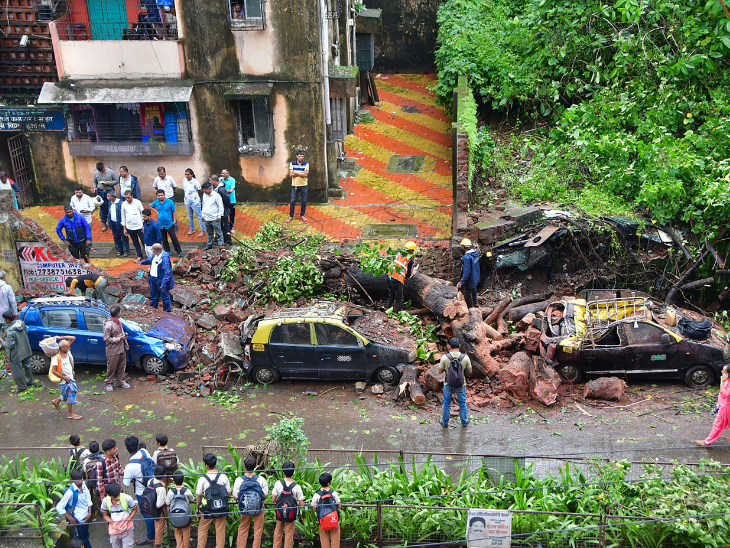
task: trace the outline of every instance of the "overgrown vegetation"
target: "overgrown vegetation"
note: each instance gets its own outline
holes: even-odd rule
[[[438,342],[438,338],[436,334],[440,326],[436,324],[423,322],[420,317],[406,311],[394,312],[392,308],[385,311],[389,317],[394,318],[406,328],[416,339],[417,355],[418,359],[429,362],[432,361],[435,352],[429,348],[429,343],[434,343]]]
[[[518,118],[537,131],[527,139],[510,140],[505,149],[530,149],[523,172],[503,163],[486,161],[482,166],[499,182],[505,183],[515,195],[526,200],[555,199],[599,212],[614,212],[628,202],[661,224],[679,220],[689,223],[695,233],[712,233],[730,221],[730,134],[730,89],[725,58],[730,52],[730,22],[719,0],[703,2],[661,0],[651,3],[628,0],[564,2],[557,0],[524,0],[516,2],[481,0],[450,0],[439,8],[439,48],[436,55],[439,79],[436,91],[444,102],[449,102],[459,74],[467,74],[478,102]],[[474,153],[483,157],[487,141],[475,147]],[[538,120],[550,123],[539,129]]]
[[[521,533],[520,543],[545,547],[594,544],[602,514],[641,518],[636,522],[626,519],[609,521],[605,533],[605,546],[683,546],[698,548],[723,546],[730,541],[730,519],[725,502],[730,494],[730,469],[722,469],[716,461],[702,461],[699,467],[676,465],[665,468],[651,464],[642,465],[638,481],[624,482],[632,465],[626,461],[587,463],[582,470],[568,463],[553,475],[537,476],[531,468],[515,468],[512,480],[495,477],[486,465],[451,477],[438,462],[414,463],[400,462],[389,465],[369,466],[360,458],[357,466],[333,470],[333,484],[345,504],[378,503],[402,508],[382,508],[383,530],[388,536],[409,543],[415,539],[434,542],[462,539],[464,534],[464,511],[445,508],[487,508],[541,511],[547,514],[513,514],[513,531]],[[20,455],[16,460],[5,457],[0,469],[0,498],[4,502],[39,502],[42,513],[42,523],[48,533],[58,532],[53,500],[61,496],[67,484],[68,473],[60,459],[36,461]],[[343,540],[374,539],[377,534],[377,508],[346,508],[341,513]],[[319,488],[318,477],[325,470],[322,463],[301,461],[295,477],[308,501]],[[0,529],[9,530],[40,525],[30,511],[20,511],[12,507],[0,507]],[[244,471],[242,455],[230,447],[228,456],[219,459],[217,468],[232,480]],[[319,528],[315,513],[306,509],[296,527],[303,539],[315,538]],[[194,489],[199,475],[205,472],[202,462],[180,463],[189,488]],[[231,545],[240,521],[233,512],[227,519],[227,533]],[[272,488],[281,473],[271,470],[263,473]],[[266,512],[265,528],[270,535],[274,525],[273,512]],[[617,522],[631,524],[623,527],[610,527]],[[556,515],[560,512],[570,512],[578,515]],[[411,505],[431,508],[405,508]],[[464,463],[452,462],[453,467]]]
[[[261,298],[267,298],[283,303],[293,302],[301,297],[308,298],[318,294],[323,290],[324,276],[315,263],[319,250],[325,239],[323,235],[307,233],[291,233],[276,223],[270,222],[263,226],[252,239],[235,248],[226,260],[225,268],[221,274],[221,278],[228,281],[237,281],[250,284]],[[277,256],[271,268],[262,268],[261,263],[257,261],[257,254],[263,252],[276,253]]]

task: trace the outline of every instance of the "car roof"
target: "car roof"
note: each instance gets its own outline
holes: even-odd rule
[[[39,308],[47,306],[86,306],[106,310],[106,305],[102,301],[81,296],[63,295],[51,295],[33,299],[27,305]]]
[[[305,308],[283,308],[267,315],[262,321],[268,320],[301,319],[311,319],[313,318],[322,319],[326,318],[334,320],[343,320],[347,306],[340,303],[329,301],[319,301],[315,304]]]

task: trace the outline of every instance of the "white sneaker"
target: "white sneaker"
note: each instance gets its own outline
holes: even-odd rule
[[[125,388],[129,388],[132,386],[127,383],[128,382],[123,382],[121,385],[121,387],[127,389]]]
[[[109,385],[106,386],[106,391],[109,392],[113,391],[113,386]]]

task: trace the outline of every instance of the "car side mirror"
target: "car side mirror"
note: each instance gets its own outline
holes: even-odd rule
[[[664,344],[670,344],[672,339],[672,338],[669,334],[665,333],[664,332],[661,336],[661,343]]]

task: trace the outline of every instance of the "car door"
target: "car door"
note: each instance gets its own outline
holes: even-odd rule
[[[350,380],[354,379],[366,380],[366,373],[367,359],[364,344],[357,336],[340,326],[326,323],[319,322],[314,324],[315,328],[318,374],[319,380]]]
[[[603,333],[598,333],[591,339],[589,334],[584,337],[580,351],[580,364],[584,371],[589,374],[600,375],[624,375],[626,368],[626,355],[625,350],[622,346],[619,337],[616,326],[614,326]]]
[[[679,362],[684,361],[676,355],[680,348],[673,336],[668,343],[662,342],[661,338],[665,331],[658,326],[645,322],[623,324],[623,335],[626,339],[628,356],[631,362],[627,367],[627,374],[636,375],[642,375],[662,377],[677,377],[680,373]]]
[[[269,350],[272,363],[276,367],[283,378],[288,379],[296,379],[313,380],[317,379],[317,371],[315,347],[313,343],[310,323],[300,322],[298,323],[284,323],[274,326],[272,330],[269,345]]]
[[[71,351],[75,362],[87,362],[86,345],[86,341],[80,335],[78,313],[77,309],[73,308],[51,307],[44,307],[40,309],[40,319],[42,324],[39,328],[42,339],[48,336],[57,336],[72,335],[78,337],[71,347]]]
[[[82,310],[81,317],[84,325],[80,325],[80,337],[84,337],[86,344],[87,361],[93,363],[106,363],[106,358],[105,343],[103,337],[103,326],[108,316],[98,311]]]

